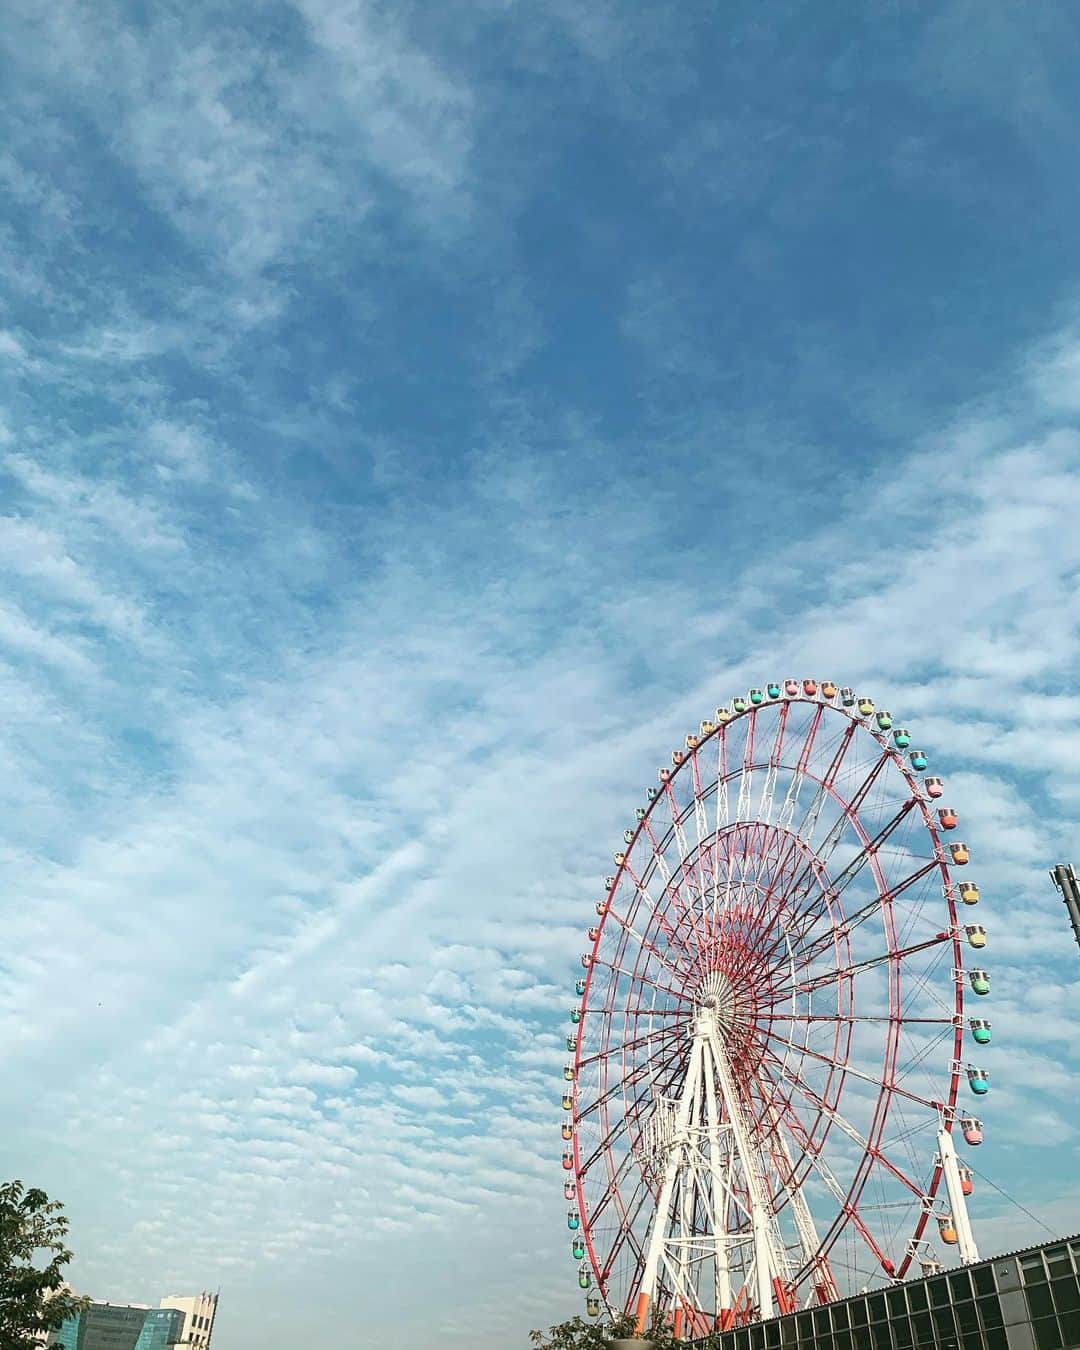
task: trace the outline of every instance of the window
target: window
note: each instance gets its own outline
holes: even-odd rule
[[[852,1326],[859,1326],[866,1325],[868,1318],[866,1302],[863,1298],[849,1305],[850,1309],[850,1318]]]
[[[1080,1346],[1080,1311],[1072,1311],[1062,1314],[1059,1320],[1065,1344],[1069,1346]]]
[[[996,1295],[992,1297],[978,1298],[977,1305],[984,1328],[1001,1327],[1003,1323],[999,1300]]]
[[[849,1318],[848,1305],[841,1303],[832,1306],[832,1318],[834,1329],[846,1329],[849,1325]]]
[[[1046,1261],[1050,1277],[1072,1275],[1072,1264],[1067,1247],[1060,1247],[1046,1253]]]
[[[992,1295],[996,1293],[996,1287],[992,1267],[988,1265],[983,1265],[974,1270],[973,1275],[976,1294]]]
[[[914,1311],[925,1310],[928,1306],[928,1297],[925,1285],[921,1284],[913,1284],[908,1288],[907,1293],[909,1307]]]
[[[947,1283],[944,1277],[933,1281],[927,1286],[931,1305],[937,1307],[949,1306],[952,1301]]]
[[[958,1327],[962,1333],[979,1331],[979,1321],[974,1301],[968,1300],[956,1304],[954,1310]]]
[[[1053,1313],[1053,1305],[1050,1287],[1047,1283],[1028,1287],[1025,1292],[1032,1318],[1038,1318],[1047,1316]]]
[[[886,1296],[887,1307],[891,1318],[896,1317],[905,1317],[907,1312],[903,1289],[895,1288],[887,1291]]]
[[[970,1278],[967,1271],[960,1271],[949,1274],[948,1282],[954,1301],[969,1297],[971,1292]]]
[[[1034,1283],[1043,1283],[1047,1280],[1041,1253],[1035,1253],[1021,1259],[1022,1278],[1025,1284],[1030,1285]]]
[[[868,1305],[870,1321],[875,1322],[884,1321],[887,1317],[884,1295],[879,1293],[870,1296],[867,1301]]]
[[[1056,1318],[1050,1317],[1034,1321],[1033,1325],[1036,1343],[1038,1350],[1062,1350],[1062,1342]]]
[[[1070,1276],[1065,1278],[1052,1280],[1050,1287],[1055,1307],[1059,1313],[1074,1311],[1080,1308],[1080,1284],[1075,1277]]]

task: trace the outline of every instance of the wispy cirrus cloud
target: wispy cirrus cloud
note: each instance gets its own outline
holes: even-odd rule
[[[956,223],[988,153],[1015,149],[1012,132],[967,139],[935,119],[949,88],[906,85],[891,28],[871,40],[905,92],[890,123],[855,68],[859,40],[823,65],[814,32],[793,45],[752,13],[624,16],[611,7],[452,5],[443,10],[306,0],[224,17],[199,5],[132,14],[69,2],[13,10],[1,264],[6,392],[0,444],[0,664],[4,894],[0,992],[11,1166],[69,1201],[81,1285],[106,1298],[148,1298],[170,1286],[226,1283],[220,1331],[239,1349],[263,1340],[285,1267],[312,1296],[272,1314],[282,1338],[368,1302],[373,1324],[405,1348],[431,1339],[502,1347],[574,1307],[556,1160],[564,1007],[606,859],[659,761],[724,695],[773,675],[816,673],[868,688],[918,729],[951,783],[983,884],[994,974],[994,1094],[980,1167],[1047,1216],[1078,1143],[1060,1096],[1074,970],[1045,865],[1068,852],[1077,797],[1077,337],[1053,241],[1032,233],[1024,320],[1006,326],[1017,203]],[[1004,1246],[1034,1234],[986,1187],[977,1216]],[[792,74],[754,102],[779,43]],[[1001,296],[972,299],[989,257],[1000,265]],[[1039,1147],[1031,1143],[1025,1084],[1038,1085]],[[896,232],[895,192],[911,209],[907,236]]]

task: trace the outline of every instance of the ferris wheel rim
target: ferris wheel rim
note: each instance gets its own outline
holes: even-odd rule
[[[940,1019],[939,1025],[952,1027],[953,1051],[947,1092],[941,1101],[912,1097],[915,1101],[940,1111],[952,1129],[961,1074],[964,960],[956,909],[955,890],[942,841],[921,786],[902,756],[863,718],[844,707],[809,696],[791,695],[778,702],[785,711],[795,703],[814,706],[814,731],[828,711],[848,718],[849,726],[844,743],[844,752],[862,728],[877,744],[881,750],[874,773],[889,764],[899,771],[910,792],[909,810],[918,807],[919,823],[929,840],[932,856],[923,870],[905,881],[906,885],[936,870],[940,873],[942,895],[948,911],[948,927],[940,936],[943,943],[951,943],[954,974],[954,1009],[950,1017]],[[669,802],[673,820],[664,839],[669,843],[678,821],[685,822],[703,799],[699,771],[698,752],[715,739],[723,741],[733,724],[746,717],[753,726],[759,712],[777,706],[777,699],[760,707],[749,705],[695,740],[687,756],[680,756],[671,769],[660,771],[661,790],[651,796],[644,810],[639,809],[637,829],[627,832],[627,850],[616,861],[616,873],[608,879],[599,926],[585,974],[585,985],[581,999],[581,1020],[614,1016],[615,983],[609,982],[606,1002],[591,1002],[597,955],[605,926],[612,918],[613,901],[624,875],[629,875],[636,890],[641,885],[628,864],[633,850],[646,832],[655,855],[657,843],[648,825],[661,800]],[[599,1278],[602,1297],[607,1301],[604,1277],[605,1269],[593,1244],[594,1224],[584,1186],[588,1172],[603,1157],[608,1172],[604,1201],[614,1202],[640,1260],[640,1246],[630,1229],[630,1218],[619,1184],[621,1171],[629,1169],[632,1152],[627,1152],[621,1161],[615,1164],[610,1148],[612,1137],[608,1108],[615,1099],[615,1091],[608,1089],[608,1059],[612,1052],[609,1038],[602,1051],[591,1057],[596,1061],[603,1060],[604,1090],[594,1105],[602,1114],[601,1142],[593,1149],[587,1161],[583,1161],[580,1133],[575,1129],[572,1146],[574,1178],[580,1211],[582,1235],[593,1268]],[[873,1118],[876,1128],[862,1153],[847,1194],[847,1204],[858,1204],[874,1164],[891,1165],[879,1147],[888,1116],[888,1103],[899,1090],[897,1082],[884,1080],[895,1073],[903,1018],[893,1012],[894,1000],[899,1000],[899,985],[889,981],[890,1025],[896,1027],[888,1044],[890,1059],[888,1072],[875,1082],[877,1093]],[[834,782],[827,782],[812,773],[806,764],[799,766],[800,775],[830,796],[860,839],[875,883],[874,909],[888,910],[891,896],[868,835],[861,830],[857,808],[839,793]],[[932,1212],[925,1205],[896,1272],[901,1278],[911,1263],[914,1245],[919,1241]],[[687,806],[679,814],[672,784],[687,769],[694,780],[694,791]],[[820,1252],[829,1251],[848,1221],[841,1208],[821,1240]],[[886,934],[892,944],[880,959],[897,966],[906,952],[898,944],[896,932],[887,925]],[[579,1072],[583,1062],[583,1035],[578,1035],[574,1055],[575,1085],[574,1123],[580,1119],[576,1093]],[[917,1189],[929,1200],[934,1200],[941,1183],[941,1167],[936,1165],[926,1187]],[[768,769],[769,761],[752,761],[728,772],[727,783],[748,772]],[[640,1003],[632,1010],[628,995],[625,1008],[619,1010],[625,1021],[643,1016],[656,1017],[658,1009],[643,1010]],[[762,826],[766,833],[779,831],[777,823],[737,819],[729,822],[729,828]],[[678,1002],[687,998],[685,980],[681,988],[659,986]],[[837,1101],[850,1067],[846,1061],[831,1067],[840,1073]],[[654,980],[646,981],[635,973],[630,980],[655,991],[657,986]],[[845,975],[851,975],[856,968],[851,966],[837,970],[837,983]],[[848,1042],[844,1055],[850,1052],[851,1028],[855,1015],[847,1019]],[[819,1140],[819,1148],[836,1122],[831,1118]],[[615,1049],[625,1057],[627,1042],[623,1035]],[[626,1097],[621,1119],[630,1120]],[[835,1020],[837,1036],[845,1019],[837,1016]],[[709,790],[720,790],[719,773]],[[799,840],[807,852],[814,857],[808,841]],[[640,962],[644,944],[638,941],[637,958]],[[664,1010],[673,1013],[673,1022],[679,1015],[677,1008]],[[705,842],[699,838],[697,848],[699,853]],[[785,1104],[785,1108],[795,1090],[793,1085]],[[626,927],[622,925],[624,946],[626,942]],[[646,1187],[641,1198],[645,1202],[648,1192]],[[839,1115],[834,1105],[829,1114]],[[665,885],[665,891],[672,885],[670,879]],[[631,1191],[631,1205],[636,1191]],[[605,1273],[610,1274],[611,1261]],[[905,1179],[915,1190],[915,1184]]]

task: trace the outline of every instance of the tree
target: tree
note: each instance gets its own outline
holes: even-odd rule
[[[552,1327],[546,1332],[535,1330],[530,1333],[530,1342],[540,1350],[605,1350],[611,1340],[635,1337],[633,1315],[624,1314],[607,1323],[600,1323],[577,1317]],[[651,1327],[645,1334],[644,1339],[657,1350],[688,1350],[688,1342],[675,1339],[668,1324]],[[697,1342],[696,1345],[705,1346],[708,1342]]]
[[[60,1202],[50,1201],[45,1192],[36,1188],[26,1189],[20,1180],[0,1184],[0,1350],[37,1350],[46,1334],[57,1331],[65,1320],[87,1306],[89,1299],[76,1296],[64,1285],[62,1271],[73,1256],[64,1243],[69,1227]],[[39,1267],[34,1260],[44,1258],[46,1263]]]

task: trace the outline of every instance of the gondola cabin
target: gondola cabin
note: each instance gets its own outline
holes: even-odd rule
[[[575,1025],[580,1023],[582,1014],[580,1008],[575,1006],[570,1010],[569,1019]]]
[[[767,695],[769,699],[779,699],[782,687],[776,682],[767,684],[766,689]]]
[[[872,700],[866,697],[862,697],[858,700],[857,707],[858,711],[861,716],[868,716],[874,712],[874,704]]]
[[[567,1151],[562,1154],[562,1165],[563,1169],[569,1171],[573,1169],[574,1164],[573,1153],[569,1151]]]
[[[564,1198],[569,1202],[576,1200],[576,1183],[568,1180],[564,1184]]]
[[[816,681],[812,679],[803,680],[803,691],[808,697],[812,697],[816,696],[818,690],[818,686]]]
[[[600,927],[593,925],[588,930],[588,936],[590,941],[594,942],[599,938],[600,932]]]
[[[992,1039],[991,1022],[985,1019],[971,1018],[969,1023],[974,1041],[981,1045],[989,1044]]]
[[[882,731],[889,731],[892,726],[893,720],[889,711],[879,710],[876,716],[877,727]]]
[[[983,1141],[984,1136],[982,1122],[976,1118],[965,1117],[961,1119],[961,1130],[965,1143],[972,1147],[980,1145]]]
[[[907,749],[911,743],[911,738],[909,730],[905,728],[896,728],[893,733],[893,738],[895,746],[902,750]]]
[[[577,1231],[580,1227],[580,1215],[576,1209],[572,1209],[568,1211],[567,1220],[567,1226],[572,1231]]]
[[[963,903],[967,905],[974,905],[979,902],[980,892],[978,885],[973,882],[965,882],[960,883],[960,896]]]
[[[798,695],[799,691],[799,685],[797,680],[791,679],[787,679],[784,684],[784,691],[787,697],[794,697]]]
[[[988,995],[990,991],[990,977],[986,970],[976,969],[969,972],[969,977],[971,988],[976,995],[983,996]]]
[[[841,701],[844,707],[850,707],[854,705],[855,701],[855,696],[853,690],[849,687],[845,687],[840,690]]]
[[[578,1275],[579,1285],[582,1289],[586,1289],[590,1288],[592,1282],[591,1271],[583,1264],[579,1269]]]
[[[949,844],[949,850],[951,855],[952,861],[955,865],[966,865],[970,859],[970,851],[967,845],[962,842],[957,842]]]
[[[974,1192],[974,1182],[972,1170],[963,1164],[958,1168],[962,1194],[966,1197],[970,1197]]]
[[[972,1092],[977,1095],[985,1095],[989,1089],[989,1075],[986,1071],[974,1066],[968,1066],[967,1071],[968,1082]]]
[[[939,1235],[943,1243],[950,1245],[956,1245],[958,1241],[958,1236],[953,1219],[951,1215],[945,1215],[938,1218]]]
[[[764,694],[762,689],[758,688],[752,688],[749,692],[749,698],[752,705],[760,705],[764,700]]]
[[[740,714],[746,711],[747,705],[747,700],[741,697],[737,697],[732,699],[732,708],[736,714]]]
[[[956,828],[958,824],[958,815],[954,809],[946,807],[939,809],[938,814],[939,821],[942,829],[947,830],[952,830]]]
[[[924,783],[928,796],[933,799],[939,798],[943,795],[944,787],[943,780],[939,777],[933,776],[925,778]]]
[[[567,1142],[572,1141],[574,1134],[573,1126],[565,1120],[561,1128],[561,1133],[563,1140]]]
[[[699,747],[700,741],[699,737],[693,733],[688,733],[685,739],[686,748],[692,751]]]
[[[592,1294],[587,1300],[586,1305],[587,1315],[592,1318],[597,1318],[600,1314],[600,1299]]]
[[[572,1111],[574,1106],[574,1099],[572,1093],[567,1093],[562,1096],[562,1109],[565,1111]]]
[[[583,1260],[585,1255],[585,1247],[582,1238],[575,1238],[572,1242],[571,1250],[573,1259],[577,1261]]]
[[[584,995],[586,986],[586,980],[583,978],[579,978],[575,983],[575,990],[578,996]]]
[[[928,764],[928,757],[924,751],[920,750],[915,750],[910,753],[910,761],[914,769],[918,771],[924,770]]]
[[[986,929],[981,925],[971,924],[965,926],[965,931],[969,945],[973,948],[978,949],[986,948]]]

